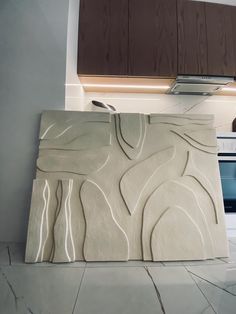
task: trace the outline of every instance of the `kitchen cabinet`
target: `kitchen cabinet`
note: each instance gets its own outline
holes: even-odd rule
[[[236,37],[235,32],[234,21],[236,18],[236,12],[234,7],[225,5],[216,4],[212,4],[206,3],[206,20],[207,42],[208,60],[207,58],[208,66],[208,70],[207,74],[212,75],[236,75],[236,62],[235,58],[236,56],[235,51]]]
[[[128,50],[128,0],[80,0],[79,34],[78,45],[78,73],[81,75],[127,75],[128,69],[128,60],[127,56]]]
[[[176,0],[129,0],[129,58],[128,62],[129,68],[129,75],[134,76],[177,76],[177,39]]]
[[[207,45],[206,21],[205,10],[205,3],[196,1],[178,0],[177,4],[178,28],[178,74],[185,74],[200,75],[208,73],[207,62],[208,62]]]
[[[236,7],[196,1],[181,0],[80,0],[80,7],[78,53],[78,75],[83,76],[108,76],[127,77],[172,78],[179,74],[198,75],[236,76]]]

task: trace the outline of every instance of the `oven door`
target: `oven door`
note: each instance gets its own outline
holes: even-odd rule
[[[236,160],[219,160],[221,179],[223,194],[224,202],[225,212],[236,212]]]

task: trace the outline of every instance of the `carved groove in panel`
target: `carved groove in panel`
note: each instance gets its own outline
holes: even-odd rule
[[[179,259],[183,258],[184,260],[197,259],[206,259],[205,245],[203,236],[200,229],[196,223],[188,213],[182,208],[178,206],[174,206],[167,209],[160,217],[154,227],[151,236],[151,243],[152,257],[153,261],[159,261],[172,260]]]
[[[193,158],[193,153],[190,151],[189,150],[186,166],[183,175],[184,176],[190,176],[194,178],[203,188],[206,192],[210,198],[214,209],[215,221],[217,225],[218,223],[217,208],[216,199],[217,199],[213,188],[210,182],[203,173],[199,171],[195,165]]]
[[[188,188],[185,184],[181,183],[181,179],[173,180],[167,181],[160,185],[151,195],[147,201],[144,209],[143,216],[142,242],[143,250],[143,260],[152,260],[151,249],[151,242],[150,244],[152,230],[153,230],[155,222],[157,222],[167,208],[172,207],[178,206],[187,210],[192,219],[194,219],[201,230],[205,240],[206,248],[207,258],[214,258],[213,245],[212,238],[204,212],[200,206],[198,202],[197,197],[192,189]]]
[[[196,148],[201,151],[211,154],[217,154],[217,147],[212,147],[201,145],[194,140],[193,140],[184,134],[185,133],[180,131],[174,130],[169,130],[173,133],[179,136],[180,137],[192,146]]]
[[[131,216],[134,213],[142,196],[142,193],[159,169],[170,161],[175,157],[175,147],[170,147],[154,154],[143,161],[137,164],[128,170],[122,177],[120,181],[120,188],[122,196],[126,204]]]
[[[116,133],[119,145],[128,158],[132,160],[133,159],[137,159],[140,155],[142,152],[144,142],[146,135],[146,120],[144,115],[142,114],[138,114],[133,118],[131,120],[135,121],[134,125],[134,129],[132,126],[132,130],[133,135],[127,139],[127,136],[125,140],[123,135],[127,133],[127,129],[131,127],[127,125],[127,121],[131,119],[127,119],[126,123],[125,123],[123,118],[123,124],[122,121],[122,114],[118,114],[120,115],[115,115]],[[132,147],[132,146],[135,141],[136,143],[137,147]],[[124,125],[126,129],[122,130],[122,128]],[[131,143],[127,144],[128,141],[131,141]],[[138,144],[137,141],[137,137],[138,139]]]
[[[120,132],[123,139],[131,148],[137,148],[139,145],[141,140],[142,134],[142,127],[141,114],[127,114],[121,113],[119,114],[120,120]]]
[[[57,220],[58,215],[60,211],[62,200],[62,182],[63,181],[59,180],[58,181],[56,192],[56,197],[57,205],[55,214],[54,219],[53,228],[52,226],[53,232],[52,236],[53,238],[53,242],[49,259],[52,263],[55,252],[55,238],[54,229],[55,223]]]
[[[150,124],[170,124],[178,126],[183,126],[191,124],[195,125],[199,125],[199,126],[203,125],[207,125],[212,123],[213,121],[212,117],[205,117],[201,115],[195,115],[196,117],[185,115],[165,115],[156,114],[158,115],[152,114],[150,115],[149,116],[149,120]]]
[[[127,235],[115,219],[112,212],[112,209],[104,193],[96,183],[89,180],[86,180],[82,185],[80,193],[83,206],[86,223],[86,233],[84,245],[84,256],[86,261],[93,261],[97,260],[102,261],[117,260],[124,261],[129,259],[129,244]]]
[[[70,204],[73,187],[73,180],[62,180],[62,197],[60,209],[55,222],[54,229],[54,251],[53,262],[75,261],[75,249],[74,245],[72,225],[71,214],[71,204]]]
[[[217,143],[216,139],[215,130],[213,129],[204,129],[200,130],[190,131],[185,131],[184,134],[192,140],[199,144],[204,146],[217,148]]]

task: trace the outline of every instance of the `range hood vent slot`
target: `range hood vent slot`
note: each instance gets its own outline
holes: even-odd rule
[[[167,93],[169,94],[180,95],[200,95],[209,96],[220,90],[228,84],[234,82],[234,78],[232,77],[226,77],[204,76],[191,76],[181,75],[176,77],[176,79]]]

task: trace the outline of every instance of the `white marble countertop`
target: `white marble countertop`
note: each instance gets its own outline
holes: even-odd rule
[[[208,314],[212,313],[227,314],[236,314],[236,238],[229,238],[231,257],[226,259],[217,259],[205,261],[157,263],[133,261],[128,262],[94,263],[79,262],[68,264],[52,264],[48,263],[30,264],[24,264],[24,243],[0,243],[0,314],[7,314],[21,313],[26,314],[68,314],[159,314],[184,314],[201,313]]]

